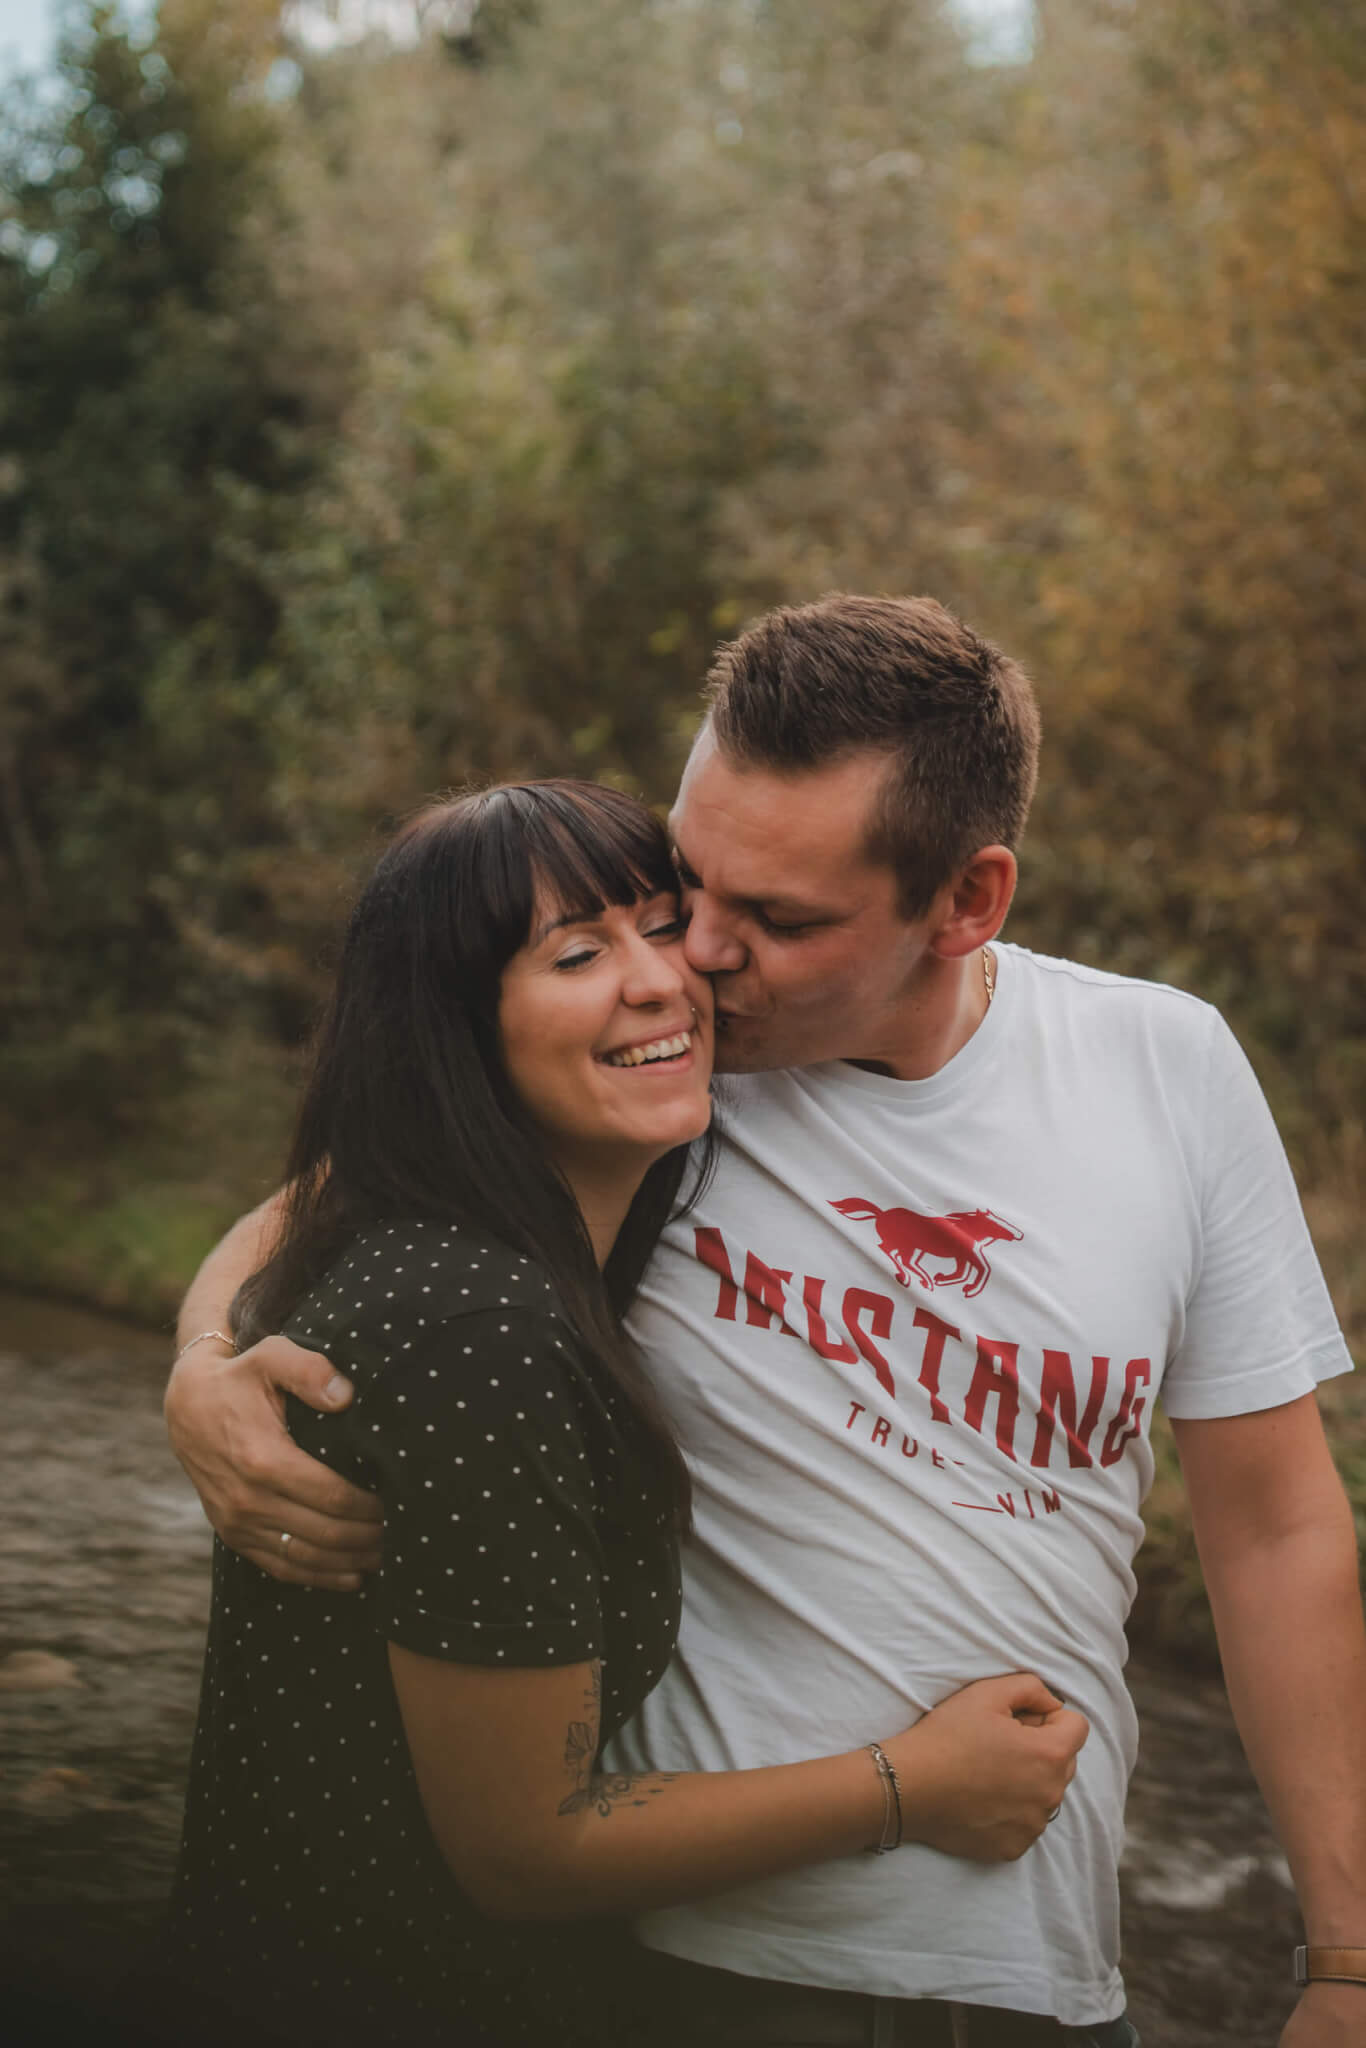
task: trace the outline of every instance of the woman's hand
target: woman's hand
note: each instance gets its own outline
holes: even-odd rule
[[[1061,1803],[1090,1730],[1085,1717],[1068,1707],[1034,1674],[1020,1673],[978,1681],[949,1696],[908,1730],[882,1745],[897,1772],[902,1801],[903,1837],[977,1863],[1017,1859],[1033,1844]]]
[[[285,1395],[290,1392],[313,1408],[330,1413],[351,1401],[350,1383],[334,1372],[325,1358],[277,1335],[236,1356],[208,1340],[187,1351],[174,1367],[166,1393],[165,1414],[172,1447],[199,1494],[207,1518],[224,1542],[279,1581],[335,1591],[356,1590],[381,1559],[382,1509],[377,1499],[296,1448],[285,1425]]]

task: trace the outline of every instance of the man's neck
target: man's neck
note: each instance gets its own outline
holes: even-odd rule
[[[909,993],[890,1022],[883,1044],[847,1062],[863,1070],[906,1081],[927,1080],[942,1070],[961,1051],[984,1021],[994,991],[995,957],[990,948],[977,951],[960,961],[933,963],[936,971],[916,990]],[[992,955],[984,965],[984,952]]]

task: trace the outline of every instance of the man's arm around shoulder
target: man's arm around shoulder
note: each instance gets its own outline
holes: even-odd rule
[[[189,1288],[178,1320],[176,1357],[165,1396],[166,1421],[173,1448],[199,1494],[206,1515],[223,1541],[279,1580],[335,1590],[354,1590],[380,1561],[382,1516],[379,1502],[297,1448],[286,1430],[284,1397],[288,1392],[324,1412],[346,1406],[351,1386],[322,1356],[275,1335],[237,1356],[226,1336],[230,1306],[238,1287],[267,1257],[277,1218],[278,1195],[237,1222],[204,1261]]]
[[[1292,1868],[1309,1945],[1366,1947],[1366,1649],[1357,1548],[1352,1515],[1328,1448],[1313,1394],[1264,1412],[1207,1420],[1172,1420],[1231,1701],[1242,1738]],[[1281,2037],[1282,2048],[1359,2048],[1366,2042],[1366,1984],[1321,1982],[1307,1988]]]

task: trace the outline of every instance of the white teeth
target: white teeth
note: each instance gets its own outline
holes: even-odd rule
[[[603,1056],[605,1063],[620,1067],[629,1067],[677,1056],[689,1050],[691,1045],[691,1032],[682,1032],[671,1037],[650,1042],[642,1046],[627,1048]]]

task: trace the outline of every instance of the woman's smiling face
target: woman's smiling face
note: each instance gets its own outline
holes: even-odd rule
[[[710,984],[683,957],[684,928],[676,896],[666,892],[582,916],[539,896],[530,936],[503,973],[499,1012],[503,1058],[508,1077],[545,1137],[549,1151],[563,1172],[629,1154],[643,1165],[704,1132],[709,1122],[713,1044]]]

